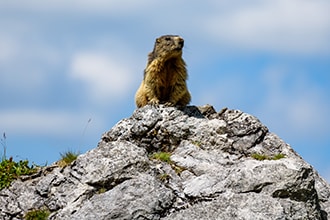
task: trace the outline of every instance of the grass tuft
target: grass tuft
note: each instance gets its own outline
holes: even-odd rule
[[[41,209],[37,210],[32,210],[26,213],[26,215],[24,217],[25,220],[46,220],[50,214],[50,211],[46,209]]]
[[[256,154],[252,154],[251,157],[257,160],[263,161],[261,160],[267,160],[268,158],[268,156],[260,154],[254,153]]]
[[[169,164],[172,164],[172,162],[170,158],[171,157],[171,153],[165,152],[159,152],[152,154],[151,159],[154,159],[165,162]]]
[[[284,156],[286,155],[279,153],[281,154],[277,154],[272,157],[272,160],[278,160],[286,157]]]
[[[74,152],[69,150],[63,153],[60,153],[61,157],[62,158],[58,161],[58,165],[61,167],[65,167],[72,163],[72,162],[76,160],[79,155],[79,153],[78,152]]]
[[[265,160],[278,160],[286,157],[284,156],[286,155],[279,153],[281,154],[277,154],[273,156],[269,156],[256,153],[254,154],[252,154],[251,157],[255,159],[260,161]]]
[[[169,174],[165,173],[164,173],[160,175],[159,176],[160,180],[164,182],[165,182],[169,180],[171,178]]]

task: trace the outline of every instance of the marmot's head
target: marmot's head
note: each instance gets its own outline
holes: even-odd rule
[[[182,53],[182,49],[184,45],[184,39],[177,35],[165,35],[156,39],[153,51],[148,55],[148,63],[152,62],[155,59],[159,59],[157,58],[164,59],[164,61],[165,61],[171,58],[180,57],[181,57]]]

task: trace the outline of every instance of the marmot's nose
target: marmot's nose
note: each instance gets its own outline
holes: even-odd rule
[[[178,43],[181,48],[183,48],[184,44],[184,40],[181,38],[180,37]]]
[[[179,36],[178,36],[174,38],[176,43],[177,43],[177,45],[181,50],[183,48],[184,44],[184,39]]]

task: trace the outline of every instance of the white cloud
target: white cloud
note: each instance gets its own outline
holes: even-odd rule
[[[18,3],[14,1],[4,1],[0,2],[0,7],[7,10],[17,10],[22,11],[22,10],[46,13],[52,13],[65,12],[73,14],[76,13],[110,13],[117,14],[133,12],[137,10],[145,8],[151,5],[153,5],[153,1],[149,0],[134,1],[124,0],[119,1],[109,0],[96,0],[92,1],[88,0],[74,0],[70,1],[60,0],[54,0],[44,1],[32,0],[28,2],[23,1]]]
[[[0,49],[1,47],[0,54],[0,64],[3,63],[5,63],[11,61],[16,56],[18,52],[18,48],[16,42],[9,36],[0,35]]]
[[[158,2],[150,0],[134,1],[125,0],[121,1],[110,0],[82,1],[75,0],[71,1],[60,0],[56,1],[41,1],[34,0],[27,2],[14,3],[11,1],[0,2],[0,9],[15,12],[25,11],[38,13],[41,17],[45,15],[49,17],[54,16],[60,20],[64,18],[73,18],[77,16],[88,18],[92,15],[96,17],[102,15],[106,20],[115,21],[109,17],[125,21],[129,21],[140,25],[139,29],[154,35],[163,31],[194,36],[198,39],[203,39],[233,48],[271,52],[294,54],[301,54],[330,53],[330,15],[329,11],[330,5],[329,0],[276,0],[258,0],[248,1],[234,0],[229,2],[219,1],[208,1],[201,3],[197,3],[189,1],[177,2]],[[167,11],[171,11],[171,16],[168,16]]]
[[[35,96],[39,96],[41,90],[46,89],[47,85],[49,85],[49,76],[53,73],[52,68],[56,66],[59,62],[58,53],[50,48],[43,45],[29,44],[23,45],[19,42],[15,41],[15,37],[10,41],[2,41],[5,42],[9,42],[9,44],[4,44],[4,47],[0,42],[0,66],[1,76],[0,87],[8,94],[19,94],[22,96],[29,94],[35,94]]]
[[[329,136],[330,124],[330,120],[327,116],[330,111],[330,105],[329,98],[326,91],[312,82],[308,76],[298,69],[290,69],[289,67],[275,66],[271,66],[256,76],[258,83],[254,83],[250,81],[242,75],[232,74],[230,77],[215,81],[203,92],[198,94],[197,91],[193,99],[193,104],[202,105],[208,103],[214,105],[218,111],[223,107],[236,108],[243,108],[258,117],[271,131],[276,133],[285,139],[298,140],[305,140],[316,139],[323,140]],[[257,86],[256,90],[250,87],[253,85]],[[250,93],[255,93],[253,100]]]
[[[125,59],[121,61],[108,54],[93,52],[83,52],[74,55],[71,66],[71,76],[76,79],[81,80],[87,85],[88,90],[87,92],[93,100],[99,101],[106,102],[110,99],[116,100],[126,96],[128,92],[132,91],[132,86],[136,78],[132,71],[129,69],[130,61]]]
[[[330,44],[329,40],[330,34],[330,15],[329,11],[330,5],[330,1],[320,0],[311,1],[307,0],[279,0],[275,1],[271,0],[258,0],[248,4],[233,2],[237,7],[218,5],[218,7],[227,7],[229,11],[208,16],[205,20],[205,29],[218,43],[234,45],[240,48],[293,54],[329,53],[330,49]]]
[[[288,137],[295,138],[313,137],[314,138],[327,137],[330,127],[330,123],[326,116],[330,110],[330,107],[324,92],[319,88],[314,86],[309,80],[305,78],[303,73],[295,74],[287,70],[280,68],[274,67],[266,70],[264,81],[266,89],[264,93],[266,96],[264,101],[260,107],[258,115],[262,116],[265,121],[271,130],[274,130],[280,134]]]
[[[237,47],[241,49],[256,50],[294,54],[329,53],[330,49],[330,44],[328,40],[330,36],[330,13],[327,12],[330,5],[329,1],[319,0],[312,1],[306,0],[291,0],[293,1],[281,0],[276,1],[268,0],[258,0],[251,4],[234,1],[221,6],[225,8],[212,8],[213,3],[205,1],[206,7],[210,7],[209,13],[203,10],[197,10],[194,8],[199,8],[199,4],[188,1],[184,3],[175,2],[175,7],[170,3],[154,3],[146,1],[138,5],[128,3],[129,7],[110,7],[114,8],[109,14],[116,16],[131,16],[138,15],[135,20],[140,20],[141,27],[153,34],[166,32],[170,33],[174,32],[179,34],[196,35],[200,38],[205,38],[214,42],[229,46],[233,48]],[[164,11],[171,11],[172,16],[168,17]],[[189,7],[183,12],[182,10],[188,3]],[[161,7],[163,12],[158,12]]]

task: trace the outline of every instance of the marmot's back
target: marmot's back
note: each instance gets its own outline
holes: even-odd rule
[[[147,66],[144,72],[144,78],[136,94],[135,99],[137,107],[141,107],[148,104],[156,105],[159,104],[165,104],[169,106],[185,106],[190,102],[191,96],[187,89],[186,81],[188,76],[184,61],[182,58],[182,49],[184,45],[184,41],[180,36],[174,35],[166,35],[158,38],[156,40],[153,51],[149,53]]]

